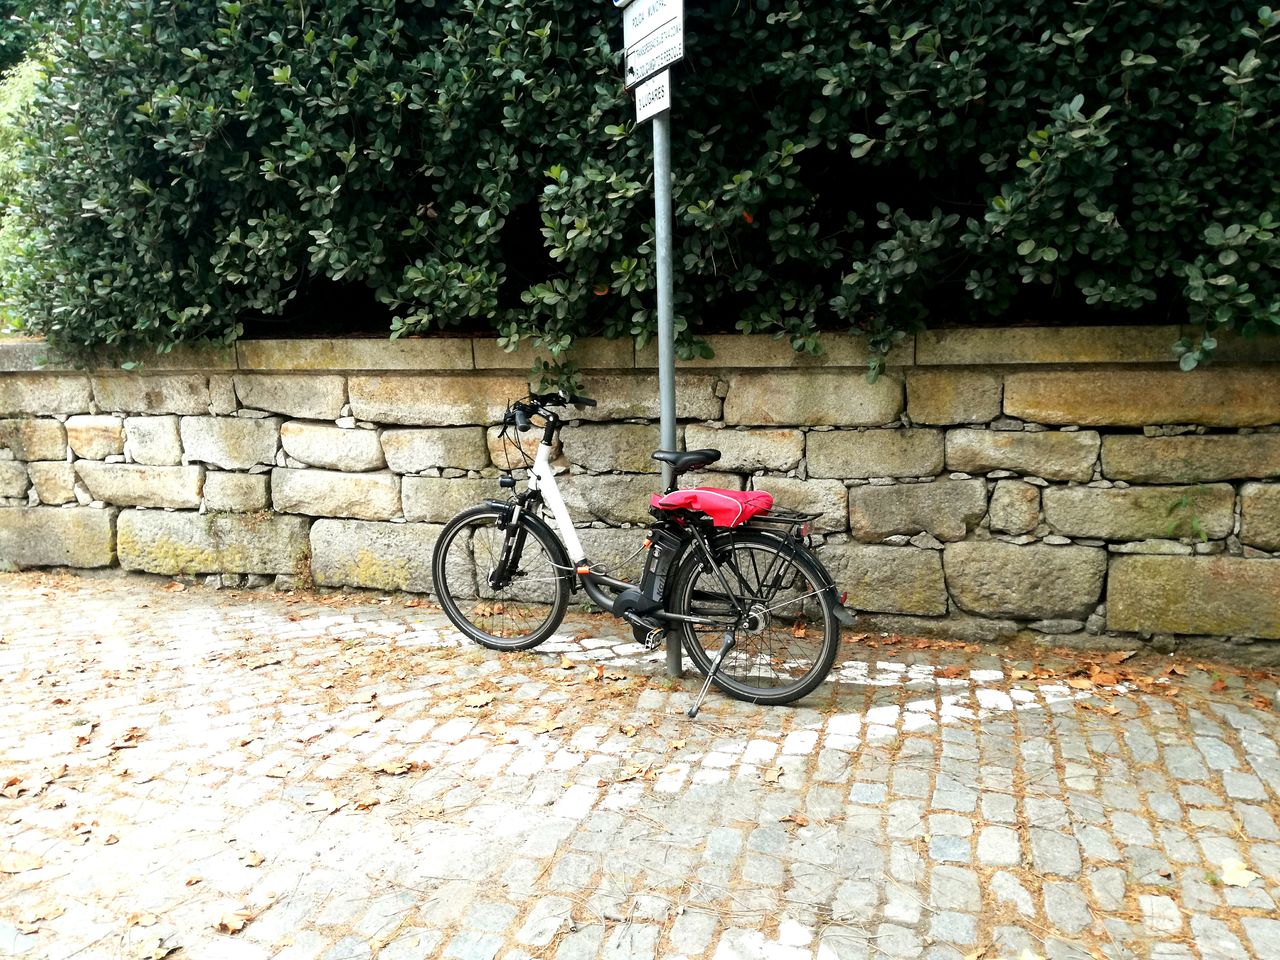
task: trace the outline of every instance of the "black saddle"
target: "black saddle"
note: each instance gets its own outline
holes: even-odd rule
[[[721,451],[707,448],[681,452],[661,450],[652,453],[652,459],[671,465],[675,475],[706,466],[719,460],[721,456]]]

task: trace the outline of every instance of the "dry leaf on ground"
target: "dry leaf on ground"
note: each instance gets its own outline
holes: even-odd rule
[[[766,782],[773,783],[777,783],[782,775],[783,771],[780,766],[775,766],[768,769],[763,773],[763,778]]]
[[[576,664],[568,656],[562,655],[559,665],[560,669],[571,670],[575,668]]]
[[[44,860],[37,855],[20,851],[13,851],[5,853],[0,853],[0,873],[14,874],[44,867]]]
[[[249,867],[256,867],[260,865],[265,861],[265,857],[260,853],[256,851],[251,851],[246,854],[242,855],[240,859]]]
[[[494,694],[481,693],[468,695],[464,701],[465,705],[470,708],[480,708],[488,705],[494,701]]]
[[[306,806],[313,811],[332,814],[346,805],[346,801],[341,801],[330,791],[325,791],[306,801]]]
[[[1221,879],[1224,885],[1236,887],[1247,887],[1254,881],[1260,878],[1260,875],[1248,869],[1242,861],[1232,859],[1224,861],[1221,866]]]
[[[242,909],[224,915],[218,923],[217,928],[220,932],[233,933],[239,932],[250,922],[255,918],[253,912],[246,909]]]

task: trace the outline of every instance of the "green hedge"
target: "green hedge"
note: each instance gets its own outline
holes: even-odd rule
[[[358,287],[389,308],[393,335],[491,326],[508,346],[531,337],[558,353],[583,334],[648,337],[653,329],[650,142],[621,86],[619,15],[608,2],[497,0],[202,2],[198,0],[100,0],[72,5],[78,15],[52,44],[20,201],[26,233],[17,307],[60,347],[162,348],[188,340],[232,341],[247,324]],[[818,349],[818,331],[851,329],[881,350],[922,322],[1199,322],[1254,334],[1280,327],[1279,181],[1275,175],[1278,19],[1269,9],[1221,0],[985,1],[712,0],[687,10],[687,60],[675,74],[677,312],[683,352],[698,351],[697,333],[729,328],[787,336],[797,349]],[[1204,358],[1200,344],[1184,344],[1187,367]]]

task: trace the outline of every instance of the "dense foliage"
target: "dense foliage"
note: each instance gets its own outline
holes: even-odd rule
[[[647,337],[653,328],[650,145],[621,85],[619,14],[607,3],[582,0],[239,0],[88,0],[52,47],[20,206],[28,231],[19,301],[31,324],[62,346],[161,347],[196,339],[230,340],[261,318],[285,315],[301,333],[317,311],[360,290],[384,306],[394,335],[492,326],[507,346],[532,337],[557,353],[582,334]],[[677,305],[683,351],[697,350],[696,332],[738,329],[786,336],[799,349],[817,349],[819,329],[852,329],[881,350],[920,322],[1192,321],[1254,333],[1280,328],[1280,179],[1275,177],[1279,18],[1267,8],[1223,0],[898,0],[711,0],[687,9],[688,58],[676,74]],[[1183,345],[1190,367],[1213,339]]]

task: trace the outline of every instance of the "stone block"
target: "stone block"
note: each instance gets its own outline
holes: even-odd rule
[[[476,427],[449,428],[391,429],[381,432],[381,443],[388,467],[395,473],[416,473],[430,469],[449,468],[467,470],[479,470],[489,466],[490,462],[482,428]]]
[[[350,474],[326,470],[277,468],[271,472],[272,501],[275,511],[282,513],[293,513],[319,517],[334,517],[371,520],[387,520],[401,515],[400,477],[388,472]]]
[[[467,338],[381,339],[314,339],[242,340],[236,345],[240,369],[272,371],[359,370],[459,370],[472,368],[472,344]]]
[[[917,335],[916,360],[917,365],[973,365],[1073,363],[1168,363],[1172,355],[1171,346],[1181,336],[1177,326],[1074,327],[963,329],[923,331]]]
[[[100,409],[109,412],[155,415],[162,414],[194,415],[207,413],[211,401],[207,377],[200,375],[160,375],[121,374],[92,377],[95,400]]]
[[[347,400],[347,380],[341,375],[293,375],[239,374],[234,377],[234,388],[242,406],[251,409],[269,411],[300,419],[321,420],[337,420]]]
[[[505,471],[522,468],[527,463],[534,463],[542,437],[542,431],[534,429],[522,434],[517,429],[492,426],[485,431],[485,440],[488,457],[485,467],[492,466]],[[561,441],[557,439],[552,452],[553,463],[561,456]]]
[[[606,374],[588,375],[584,381],[583,394],[596,400],[598,406],[587,408],[565,408],[564,416],[591,421],[635,419],[660,419],[660,401],[657,376],[651,373],[643,372],[631,374]],[[712,374],[689,373],[681,375],[676,400],[676,417],[681,420],[713,421],[721,419],[723,402],[716,392],[718,378]]]
[[[313,524],[310,536],[312,577],[317,585],[354,587],[419,592],[432,592],[431,564],[434,547],[443,526],[433,524],[411,523],[397,524],[350,520],[320,519]]]
[[[227,470],[244,470],[259,464],[272,465],[276,460],[281,422],[279,418],[252,419],[232,417],[205,417],[183,417],[180,423],[180,432],[185,458],[190,462],[206,463]]]
[[[947,587],[956,603],[965,611],[985,616],[1040,620],[1065,618],[1082,619],[1090,613],[1099,601],[1107,564],[1107,552],[1100,548],[1077,546],[1015,545],[996,541],[972,542],[947,544],[944,553],[944,570]]]
[[[1190,635],[1245,636],[1280,640],[1280,563],[1269,559],[1245,559],[1225,556],[1193,557],[1124,555],[1112,557],[1107,586],[1107,627],[1114,631]]]
[[[0,416],[72,414],[89,412],[92,398],[89,380],[85,377],[79,376],[32,373],[0,376]]]
[[[804,452],[804,433],[794,429],[772,429],[750,430],[718,429],[699,424],[690,424],[684,428],[684,448],[689,450],[707,448],[721,450],[721,459],[715,463],[715,469],[746,472],[769,471],[788,471],[797,467]],[[655,432],[654,450],[658,449]]]
[[[50,419],[21,418],[0,420],[0,447],[11,451],[15,459],[29,461],[50,461],[65,459],[67,450],[65,428],[61,422]]]
[[[15,461],[0,461],[0,498],[19,498],[26,497],[30,485],[27,467],[24,463]]]
[[[941,555],[937,550],[921,550],[910,547],[868,546],[849,544],[828,544],[819,548],[818,555],[831,574],[838,591],[848,591],[847,605],[858,611],[939,616],[947,613],[947,596],[944,582]]]
[[[625,336],[612,340],[600,337],[576,338],[567,356],[555,359],[548,353],[533,346],[530,340],[521,340],[516,350],[506,351],[499,346],[496,338],[474,338],[469,342],[476,370],[501,369],[526,372],[542,360],[566,359],[582,370],[629,369],[635,366],[635,350],[633,337]]]
[[[488,479],[417,477],[403,477],[402,482],[404,517],[411,522],[445,523],[463,509],[482,503],[485,499],[506,499],[507,493],[499,487],[495,479]]]
[[[267,474],[250,474],[216,471],[210,471],[206,473],[203,493],[205,509],[216,512],[251,512],[265,510],[270,507],[269,478]]]
[[[1046,521],[1058,534],[1112,540],[1136,540],[1185,537],[1219,539],[1226,537],[1233,527],[1234,489],[1228,484],[1188,486],[1134,487],[1122,489],[1095,488],[1078,486],[1046,488],[1042,493]]]
[[[989,507],[990,530],[1020,535],[1031,531],[1038,525],[1040,514],[1040,491],[1038,487],[1021,481],[1003,479],[998,481],[992,494]]]
[[[55,461],[35,461],[27,465],[29,474],[41,503],[49,505],[60,505],[76,500],[74,491],[75,473],[72,465],[64,460]]]
[[[208,413],[217,416],[231,416],[239,409],[239,403],[235,393],[233,375],[212,375],[209,379],[210,401]]]
[[[118,525],[118,548],[120,565],[127,570],[137,570],[167,575],[217,573],[297,575],[305,571],[309,551],[308,530],[311,522],[305,518],[262,514],[199,514],[192,512],[122,511]]]
[[[1001,415],[1002,377],[998,374],[985,371],[957,369],[913,369],[906,373],[907,413],[913,423],[942,425],[972,423],[983,423],[996,419]]]
[[[769,335],[711,334],[703,338],[712,349],[713,357],[676,361],[679,369],[734,368],[796,368],[849,367],[865,369],[871,353],[864,338],[852,336],[828,335],[821,340],[822,354],[795,351],[789,342]],[[913,364],[915,339],[909,337],[891,347],[884,359],[888,366],[893,367]],[[636,351],[636,367],[656,368],[658,364],[657,344],[652,342],[647,347]]]
[[[435,426],[484,425],[500,422],[509,401],[528,394],[528,384],[523,378],[493,375],[382,376],[357,375],[351,377],[348,386],[351,409],[356,418],[382,423]]]
[[[1280,477],[1280,434],[1231,434],[1227,435],[1160,437],[1149,438],[1133,435],[1106,436],[1102,442],[1102,473],[1108,478],[1140,483],[1187,483],[1236,479]]]
[[[727,424],[755,426],[790,425],[876,426],[893,422],[903,411],[903,381],[897,374],[884,374],[873,384],[868,383],[861,370],[852,369],[845,371],[812,370],[793,372],[748,372],[731,374],[724,409],[724,419]]]
[[[1268,551],[1280,551],[1280,484],[1247,483],[1241,488],[1242,524],[1240,536],[1243,543]]]
[[[650,455],[660,448],[660,429],[658,424],[625,424],[586,424],[565,429],[561,436],[564,456],[572,463],[594,472],[610,472],[617,471],[635,473],[653,472],[659,466]],[[491,437],[491,447],[495,464],[506,470],[505,453],[493,447]],[[491,427],[490,435],[496,430]]]
[[[1091,480],[1100,445],[1099,433],[1092,431],[1058,432],[1030,432],[957,429],[946,434],[946,466],[950,470],[972,473],[985,473],[995,470],[1007,470],[1052,480],[1074,480],[1084,482]]]
[[[115,559],[115,524],[117,511],[113,509],[43,507],[0,509],[0,566],[9,565],[20,568],[54,566],[92,568],[112,566]]]
[[[571,516],[575,523],[597,520],[612,526],[618,526],[625,523],[646,524],[651,520],[649,509],[651,495],[661,491],[661,479],[658,475],[636,475],[595,476],[577,475],[558,478],[561,491]]]
[[[69,417],[66,423],[67,443],[77,457],[92,460],[103,460],[109,456],[123,454],[125,441],[123,420],[113,416],[89,415],[78,415]]]
[[[894,535],[909,535],[926,532],[943,541],[962,540],[987,512],[986,487],[982,480],[948,481],[925,483],[854,487],[849,492],[849,512],[851,529],[855,538],[865,542],[877,542]]]
[[[1038,423],[1061,424],[1135,426],[1167,424],[1194,424],[1223,427],[1245,427],[1280,423],[1280,367],[1239,365],[1212,367],[1190,371],[1125,369],[1028,372],[1011,373],[1006,377],[1004,406],[1005,414]]]
[[[639,583],[648,551],[642,548],[645,531],[640,529],[594,528],[579,528],[577,531],[587,558],[595,565],[603,566],[611,576],[633,583]]]
[[[124,453],[135,463],[158,466],[179,465],[182,461],[182,446],[177,415],[150,417],[129,417],[124,421],[125,441]]]
[[[378,432],[365,429],[343,429],[328,423],[295,420],[285,422],[280,429],[280,441],[286,454],[311,466],[340,471],[359,472],[383,469],[386,465]]]
[[[801,512],[820,514],[813,523],[813,533],[845,532],[848,528],[848,494],[843,484],[836,480],[826,479],[803,479],[766,476],[754,478],[751,489],[763,490],[772,494],[778,507]]]
[[[94,499],[122,506],[141,506],[178,509],[198,507],[200,503],[204,469],[197,466],[183,466],[179,467],[120,464],[109,464],[79,459],[74,465],[75,471]]]
[[[935,475],[943,469],[943,435],[941,431],[925,429],[898,429],[890,430],[809,432],[806,449],[809,477],[860,479],[876,477],[918,477]]]

